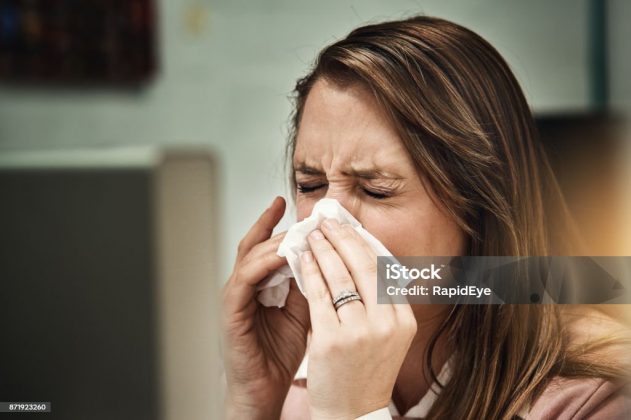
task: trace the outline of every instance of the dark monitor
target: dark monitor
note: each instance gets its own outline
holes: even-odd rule
[[[207,151],[165,151],[137,150],[4,154],[0,160],[0,386],[0,402],[51,402],[50,414],[21,414],[19,418],[56,419],[214,419],[218,413],[218,334],[216,329],[217,287],[215,272],[216,202],[214,166]]]

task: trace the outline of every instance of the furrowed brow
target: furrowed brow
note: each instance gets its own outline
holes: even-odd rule
[[[307,165],[304,163],[298,163],[300,164],[294,166],[294,170],[295,172],[299,172],[306,175],[324,175],[325,173],[321,170],[311,166]]]
[[[353,177],[370,180],[379,179],[399,180],[404,178],[396,174],[391,173],[375,168],[370,168],[360,169],[354,168],[347,171],[342,172],[343,175]],[[324,171],[304,163],[300,163],[294,166],[294,171],[306,175],[314,175],[319,176],[326,175]]]
[[[402,179],[402,177],[395,174],[386,172],[376,168],[371,168],[369,169],[352,169],[344,174],[348,174],[347,175],[369,180],[378,179],[391,179],[393,180]]]

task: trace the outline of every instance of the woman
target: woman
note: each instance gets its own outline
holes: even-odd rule
[[[553,305],[389,305],[376,303],[376,255],[353,230],[331,221],[309,235],[310,250],[300,257],[305,280],[306,300],[293,284],[285,308],[264,308],[256,302],[256,284],[287,262],[274,254],[284,234],[270,235],[286,209],[284,201],[277,197],[240,243],[234,272],[225,287],[223,300],[228,418],[304,418],[349,419],[366,415],[376,418],[403,415],[453,419],[611,417],[627,415],[619,378],[624,376],[615,345],[604,342],[621,329],[615,321],[584,308],[562,310]],[[312,72],[297,83],[293,134],[289,144],[298,220],[305,218],[320,198],[336,198],[395,255],[558,255],[576,252],[562,198],[537,138],[530,111],[516,80],[499,54],[481,37],[453,23],[427,16],[361,27],[322,51]],[[335,308],[331,300],[347,289],[362,297]],[[307,349],[309,356],[307,378],[294,378]]]

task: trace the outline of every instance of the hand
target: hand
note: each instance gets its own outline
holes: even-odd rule
[[[350,225],[341,225],[330,218],[322,224],[322,231],[316,230],[308,238],[312,252],[308,251],[301,255],[301,265],[311,318],[312,334],[309,349],[308,379],[307,384],[311,406],[311,419],[352,419],[384,407],[388,406],[397,376],[416,331],[417,325],[410,306],[406,304],[377,303],[377,257],[370,247]],[[362,298],[345,304],[336,311],[331,299],[346,290],[357,291]]]
[[[283,403],[294,376],[304,356],[308,331],[310,326],[307,302],[292,281],[285,308],[263,307],[256,299],[256,285],[273,271],[286,264],[286,259],[276,255],[276,251],[285,233],[270,237],[274,228],[282,217],[285,210],[285,201],[277,196],[270,208],[265,211],[240,243],[233,273],[223,289],[223,308],[224,354],[228,386],[226,398],[226,411],[229,418],[267,419],[279,417]]]

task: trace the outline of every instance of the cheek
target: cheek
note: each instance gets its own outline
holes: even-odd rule
[[[296,208],[297,222],[301,221],[310,215],[317,200],[312,200],[304,197],[296,196]]]
[[[465,235],[455,223],[441,214],[435,215],[397,212],[397,214],[387,215],[381,214],[373,219],[367,215],[364,219],[364,227],[383,243],[393,255],[402,256],[444,256],[463,255],[465,251]]]
[[[407,220],[399,218],[387,217],[382,216],[373,218],[367,216],[363,218],[363,226],[372,234],[383,243],[386,248],[394,255],[402,256],[407,255],[424,255],[429,242],[425,240],[427,235],[420,233],[426,230],[422,223],[411,223]]]

